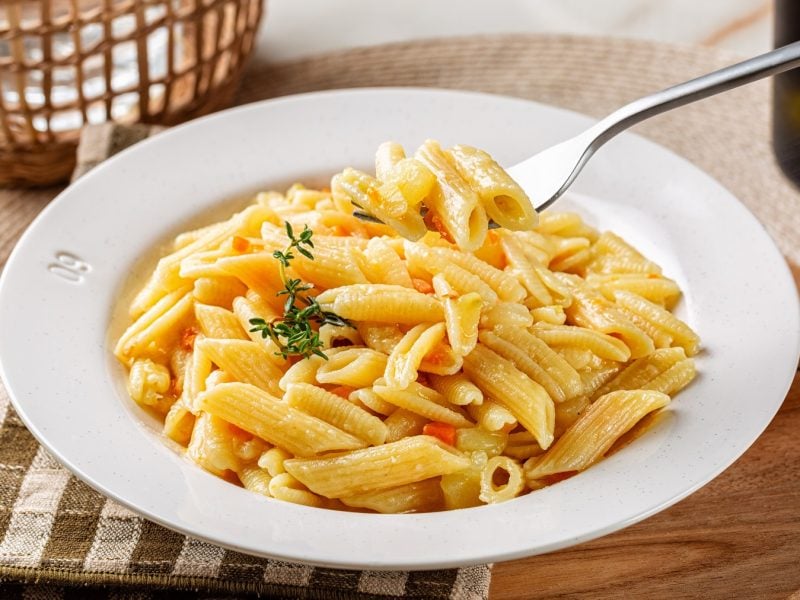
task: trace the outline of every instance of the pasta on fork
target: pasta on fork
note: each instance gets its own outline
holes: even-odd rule
[[[671,312],[680,296],[679,286],[626,241],[610,232],[599,232],[573,213],[535,212],[524,192],[486,152],[466,146],[446,148],[429,139],[410,157],[397,143],[387,142],[378,148],[374,175],[348,168],[332,178],[330,189],[312,190],[295,183],[285,194],[266,192],[228,220],[179,235],[130,306],[131,323],[116,344],[115,355],[127,369],[131,399],[163,419],[165,434],[186,449],[186,456],[213,474],[263,496],[314,507],[392,513],[450,510],[506,501],[549,486],[589,468],[633,435],[646,416],[663,409],[694,378],[699,336]]]

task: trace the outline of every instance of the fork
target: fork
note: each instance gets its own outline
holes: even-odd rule
[[[648,118],[685,105],[778,73],[800,66],[800,42],[796,42],[758,56],[723,68],[643,97],[621,107],[582,133],[547,149],[507,169],[509,173],[526,192],[538,212],[545,209],[558,199],[572,184],[588,161],[599,148],[619,133]],[[381,222],[373,216],[359,209],[353,215],[367,220]],[[496,223],[490,222],[489,228],[498,227]]]

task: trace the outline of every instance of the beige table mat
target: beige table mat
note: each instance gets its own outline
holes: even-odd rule
[[[16,583],[0,586],[0,597],[209,598],[258,592],[271,597],[324,598],[386,597],[445,598],[482,598],[488,593],[489,572],[487,567],[429,573],[391,574],[332,571],[252,558],[192,540],[141,519],[75,480],[37,445],[8,404],[0,386],[0,577],[16,582],[39,581],[48,585],[26,586]],[[630,99],[736,60],[709,50],[610,39],[522,35],[428,41],[360,49],[281,65],[253,64],[238,97],[240,102],[299,92],[340,87],[407,85],[471,89],[531,98],[599,116]],[[713,175],[750,206],[777,239],[785,254],[797,263],[800,255],[800,202],[797,192],[782,179],[774,164],[768,142],[768,86],[764,82],[664,115],[638,127],[640,132],[682,154]],[[0,190],[0,265],[20,231],[52,194]],[[91,131],[80,152],[85,169],[150,131],[106,127]],[[112,585],[102,591],[71,587],[77,584]]]

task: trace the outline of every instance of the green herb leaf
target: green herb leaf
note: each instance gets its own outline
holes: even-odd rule
[[[284,313],[283,317],[270,322],[260,318],[250,319],[251,328],[249,332],[260,332],[263,339],[271,338],[279,348],[277,354],[286,359],[292,356],[301,356],[307,358],[313,355],[319,356],[327,360],[318,332],[312,328],[312,322],[318,325],[329,324],[342,327],[351,325],[347,320],[329,311],[323,311],[316,298],[305,294],[315,287],[296,278],[291,278],[286,275],[286,269],[295,257],[292,250],[311,260],[315,259],[309,248],[314,248],[312,237],[313,231],[306,225],[296,238],[290,222],[284,222],[289,244],[283,251],[274,251],[272,256],[280,262],[280,276],[285,288],[276,293],[277,296],[286,296],[283,307]],[[305,303],[305,307],[301,308],[297,306],[298,302]]]
[[[306,249],[299,247],[297,249],[299,253],[308,258],[311,260],[315,259],[314,258],[310,251]]]

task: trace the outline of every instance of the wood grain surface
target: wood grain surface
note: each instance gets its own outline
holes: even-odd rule
[[[798,373],[788,396],[776,417],[759,439],[736,463],[705,487],[674,506],[638,524],[616,533],[560,552],[494,565],[490,600],[545,598],[611,598],[800,599],[800,412],[800,377]]]
[[[747,453],[715,480],[680,503],[640,523],[614,534],[560,552],[494,565],[490,600],[549,598],[628,598],[785,599],[800,600],[800,377],[799,373],[778,415]],[[60,189],[51,188],[36,190],[0,190],[0,265],[4,264],[20,233]],[[800,267],[791,265],[796,280],[800,281]]]
[[[25,190],[12,188],[0,189],[0,270],[4,266],[9,255],[19,237],[30,223],[36,216],[62,188],[58,187]]]

